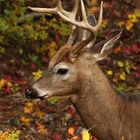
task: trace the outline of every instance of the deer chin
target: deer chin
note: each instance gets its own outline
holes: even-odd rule
[[[37,97],[41,100],[46,99],[44,98],[48,98],[52,95],[51,91],[47,90],[48,91],[44,90],[40,90],[40,88],[34,87],[34,88],[37,93]]]
[[[50,91],[42,91],[38,90],[40,91],[37,90],[38,94],[38,98],[41,100],[46,99],[52,97],[52,95]]]
[[[39,95],[39,98],[40,100],[53,98],[62,99],[71,99],[71,100],[74,104],[79,98],[76,94],[62,95],[57,95],[49,94],[49,91],[48,94],[43,93],[45,94],[42,96]]]

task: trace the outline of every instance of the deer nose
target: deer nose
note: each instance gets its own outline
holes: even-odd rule
[[[25,90],[25,94],[26,98],[31,99],[35,99],[39,98],[37,92],[37,91],[32,88],[28,88]]]

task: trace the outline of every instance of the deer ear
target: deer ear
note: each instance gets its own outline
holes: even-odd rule
[[[83,36],[85,33],[84,34],[84,29],[78,27],[72,26],[72,31],[69,38],[67,42],[67,45],[71,47],[76,43],[81,41],[83,37]]]
[[[80,42],[83,40],[86,40],[90,35],[89,31],[86,30],[78,27],[72,26],[72,32],[67,42],[68,47],[69,46],[73,46],[75,43]],[[97,23],[95,18],[93,14],[92,14],[88,16],[87,19],[88,23],[92,26],[96,26]],[[91,44],[90,45],[91,47]]]
[[[118,40],[120,37],[122,33],[121,31],[120,33],[116,35],[116,36],[109,40],[104,44],[102,48],[101,47],[102,42],[103,43],[102,41],[99,47],[99,48],[98,50],[96,46],[94,50],[94,47],[92,51],[94,51],[94,56],[96,59],[96,61],[102,60],[102,59],[106,58],[111,51],[114,46],[114,45]]]

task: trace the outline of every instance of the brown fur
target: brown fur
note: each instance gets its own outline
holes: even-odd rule
[[[96,21],[94,15],[90,15],[86,17],[83,1],[75,0],[75,8],[69,13],[65,11],[61,6],[61,1],[58,1],[57,8],[50,9],[46,8],[29,8],[35,11],[42,12],[57,13],[63,19],[75,26],[69,39],[67,45],[61,48],[51,61],[47,72],[35,83],[27,90],[26,96],[33,99],[38,98],[60,97],[70,97],[72,102],[75,106],[77,110],[83,121],[88,128],[94,128],[90,131],[100,140],[140,140],[140,103],[139,98],[140,94],[134,95],[122,93],[117,93],[111,86],[108,80],[96,63],[98,61],[106,58],[109,53],[116,42],[121,36],[121,32],[117,35],[111,39],[106,42],[102,42],[94,46],[94,43],[96,39],[96,36],[102,21],[103,5],[103,1],[101,4],[99,19],[98,24]],[[76,15],[78,11],[78,5],[81,4],[82,17],[82,21],[77,21]]]
[[[93,127],[92,132],[92,133],[96,135],[99,140],[121,140],[122,137],[124,137],[124,140],[139,140],[140,138],[140,102],[135,101],[137,100],[124,100],[125,97],[127,99],[128,95],[127,94],[123,93],[124,94],[125,94],[123,97],[121,93],[119,93],[115,92],[111,86],[107,78],[106,77],[92,58],[86,59],[82,57],[83,58],[79,60],[77,64],[80,67],[79,80],[81,86],[80,87],[81,90],[79,91],[78,95],[80,95],[79,100],[77,100],[74,104],[83,121],[88,128],[89,128]],[[81,63],[83,64],[81,69]],[[140,97],[140,94],[136,95]],[[128,96],[133,96],[134,95],[130,95]]]
[[[43,89],[52,90],[52,96],[63,97],[68,96],[66,97],[71,97],[71,100],[76,108],[77,111],[81,117],[87,128],[94,128],[90,131],[100,140],[120,140],[124,138],[124,140],[140,140],[140,102],[135,99],[131,99],[132,95],[128,95],[124,93],[118,93],[113,89],[108,80],[99,67],[96,63],[96,59],[92,55],[86,48],[78,56],[73,63],[65,61],[66,57],[63,58],[57,63],[51,67],[51,71],[60,63],[68,63],[68,66],[74,65],[74,68],[77,72],[67,80],[60,82],[56,80],[54,83],[55,76],[50,72],[46,77],[42,77],[37,83],[39,85],[39,89]],[[139,93],[136,97],[140,95]],[[69,57],[69,55],[66,56]]]

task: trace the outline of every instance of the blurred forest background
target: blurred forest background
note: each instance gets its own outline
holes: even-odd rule
[[[26,87],[30,78],[38,79],[42,75],[42,71],[46,70],[50,59],[67,40],[69,36],[71,29],[69,25],[61,20],[57,15],[34,13],[27,8],[28,6],[47,7],[54,7],[57,1],[55,0],[0,0],[0,140],[52,140],[81,140],[79,139],[87,140],[86,132],[84,126],[75,110],[69,101],[65,100],[58,101],[57,99],[52,99],[35,103],[27,100],[24,96],[24,90]],[[97,42],[98,42],[104,39],[108,39],[117,34],[121,29],[123,32],[121,38],[111,54],[106,60],[99,62],[99,64],[111,82],[116,88],[118,91],[125,92],[140,92],[140,2],[136,0],[104,0],[104,13],[102,27],[97,38]],[[100,0],[85,0],[85,2],[87,13],[94,13],[96,18],[98,19]],[[71,10],[74,0],[69,1],[67,0],[62,0],[64,9]],[[95,136],[90,136],[90,139],[96,140]]]

